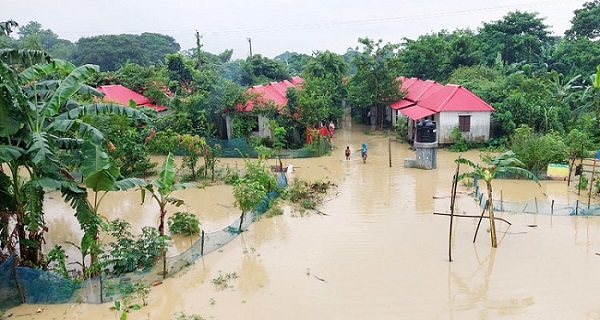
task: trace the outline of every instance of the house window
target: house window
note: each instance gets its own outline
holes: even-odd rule
[[[470,124],[471,116],[469,115],[459,115],[459,128],[460,132],[470,132]]]

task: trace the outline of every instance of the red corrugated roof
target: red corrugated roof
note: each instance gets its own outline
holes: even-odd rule
[[[253,86],[246,90],[246,94],[254,96],[246,104],[239,109],[239,111],[252,111],[255,104],[260,105],[264,105],[272,102],[279,109],[287,104],[286,92],[289,87],[293,86],[298,87],[305,81],[300,77],[294,77],[290,80],[285,80],[278,82],[272,82],[266,85]]]
[[[407,99],[402,99],[391,104],[390,107],[396,110],[402,109],[413,105],[416,103]]]
[[[121,85],[104,85],[106,86],[101,86],[97,89],[105,95],[102,100],[106,102],[111,102],[129,106],[129,101],[132,100],[136,103],[136,106],[141,106],[154,109],[158,112],[167,110],[167,107],[158,105],[152,104],[150,99],[136,92]]]
[[[105,94],[104,101],[109,102],[113,102],[125,105],[129,105],[129,101],[131,100],[135,101],[136,105],[149,104],[150,100],[142,95],[121,85],[107,85],[105,86],[101,86],[97,89]]]
[[[462,86],[452,84],[448,84],[439,90],[418,102],[418,105],[436,112],[451,111],[490,111],[492,112],[496,110],[480,98]]]
[[[396,79],[401,81],[401,84],[400,89],[404,89],[407,90],[414,84],[421,81],[420,79],[412,77],[410,78],[408,78],[401,76]]]
[[[404,98],[413,101],[417,102],[427,97],[441,89],[443,86],[435,81],[429,80],[424,81],[420,80],[416,81],[408,88],[408,92]]]
[[[406,90],[406,94],[404,98],[391,104],[390,107],[396,110],[402,109],[416,104],[420,100],[432,94],[442,88],[443,86],[435,81],[429,80],[424,81],[417,78],[412,78],[398,77],[396,78],[402,82],[400,88],[402,90]]]
[[[423,118],[436,113],[436,112],[420,106],[418,105],[414,105],[409,107],[401,109],[398,111],[405,115],[411,119],[416,120]]]

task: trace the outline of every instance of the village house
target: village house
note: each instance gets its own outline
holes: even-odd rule
[[[122,105],[129,106],[130,104],[130,100],[134,102],[136,106],[154,109],[158,112],[163,112],[167,110],[167,107],[159,105],[153,104],[151,100],[143,95],[136,92],[121,85],[106,85],[98,87],[98,90],[104,94],[102,101],[107,102],[117,103]]]
[[[439,144],[448,144],[455,143],[449,135],[456,126],[466,141],[484,143],[490,139],[491,113],[496,110],[480,98],[462,86],[453,84],[442,85],[434,81],[400,77],[402,83],[400,89],[407,93],[404,98],[391,104],[389,110],[389,121],[394,124],[398,121],[408,121],[408,132],[407,139],[414,141],[417,120],[426,119],[435,121],[437,140]]]
[[[268,124],[269,119],[256,111],[269,105],[274,105],[279,112],[287,103],[286,91],[290,87],[300,87],[304,80],[299,76],[293,77],[289,80],[285,80],[278,82],[272,82],[266,85],[261,85],[253,86],[247,89],[246,94],[251,98],[243,105],[238,106],[238,111],[250,113],[257,117],[257,122],[252,132],[262,138],[270,137],[271,133]],[[228,113],[226,116],[227,138],[232,140],[233,136],[233,122],[231,117]]]

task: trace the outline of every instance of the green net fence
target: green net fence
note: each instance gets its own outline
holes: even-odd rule
[[[117,300],[134,291],[134,286],[137,282],[149,287],[153,282],[163,280],[163,262],[162,258],[150,268],[142,271],[129,273],[118,277],[100,276],[89,280],[81,281],[66,279],[50,271],[21,267],[17,267],[14,257],[10,257],[0,265],[0,309],[4,309],[24,303],[42,303],[46,304],[63,303],[102,303]],[[272,200],[278,197],[281,191],[289,184],[284,173],[280,173],[277,178],[277,188],[271,192],[250,212],[244,213],[237,219],[223,229],[210,232],[202,231],[202,236],[186,250],[178,255],[167,257],[166,262],[167,277],[172,276],[194,263],[199,258],[222,247],[234,239],[256,219],[267,211]]]
[[[593,205],[577,200],[570,203],[558,203],[551,199],[542,199],[535,198],[525,201],[508,201],[501,199],[493,199],[492,203],[494,211],[505,212],[534,214],[557,215],[581,215],[600,216],[600,205]],[[477,201],[481,208],[486,208],[488,200],[486,194],[482,193],[479,187],[477,179],[474,179],[475,196]]]
[[[257,158],[258,154],[255,148],[248,144],[245,138],[240,138],[225,140],[207,138],[206,141],[213,149],[218,143],[221,149],[220,157],[242,157]],[[305,158],[326,155],[331,149],[331,144],[326,138],[321,138],[309,147],[298,149],[284,149],[279,152],[282,158]]]

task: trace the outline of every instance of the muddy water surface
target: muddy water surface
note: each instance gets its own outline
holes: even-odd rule
[[[439,149],[437,169],[431,171],[403,168],[403,159],[415,156],[407,144],[391,141],[381,135],[366,135],[367,128],[347,125],[333,137],[337,148],[330,156],[314,159],[295,159],[285,161],[296,169],[289,176],[310,180],[330,180],[339,185],[320,209],[324,214],[300,214],[287,207],[283,216],[261,219],[220,250],[206,255],[189,268],[152,288],[148,306],[129,314],[129,319],[170,319],[175,313],[198,314],[208,319],[600,319],[600,255],[600,217],[583,217],[497,213],[513,225],[499,223],[499,248],[491,249],[485,220],[476,243],[472,242],[477,220],[467,218],[455,219],[453,244],[453,262],[448,261],[448,218],[431,214],[435,212],[448,212],[450,186],[457,154]],[[187,190],[177,195],[187,202],[186,209],[199,215],[206,231],[222,228],[239,215],[233,204],[230,187],[218,186],[200,190]],[[15,319],[108,319],[117,317],[110,304],[99,305],[78,304],[74,305],[23,305],[7,311]],[[509,200],[554,199],[558,202],[575,201],[578,196],[561,181],[543,182],[541,187],[530,181],[497,181],[494,196]],[[156,225],[157,208],[151,203],[139,206],[139,194],[126,192],[108,196],[102,212],[109,218],[123,217],[137,226]],[[78,238],[67,207],[56,201],[49,200],[54,213],[49,220],[53,243]],[[481,212],[466,188],[460,187],[456,207],[459,213],[476,214]],[[220,290],[211,282],[221,274],[235,272],[239,278],[228,280],[228,288]],[[362,141],[369,146],[369,160],[364,165],[358,155]],[[348,144],[353,149],[352,159],[346,162],[342,152]],[[479,152],[469,152],[462,155],[478,162]],[[220,164],[233,166],[242,160],[229,159]],[[180,241],[173,253],[185,247],[185,241]],[[388,145],[392,152],[392,167],[389,166]]]

